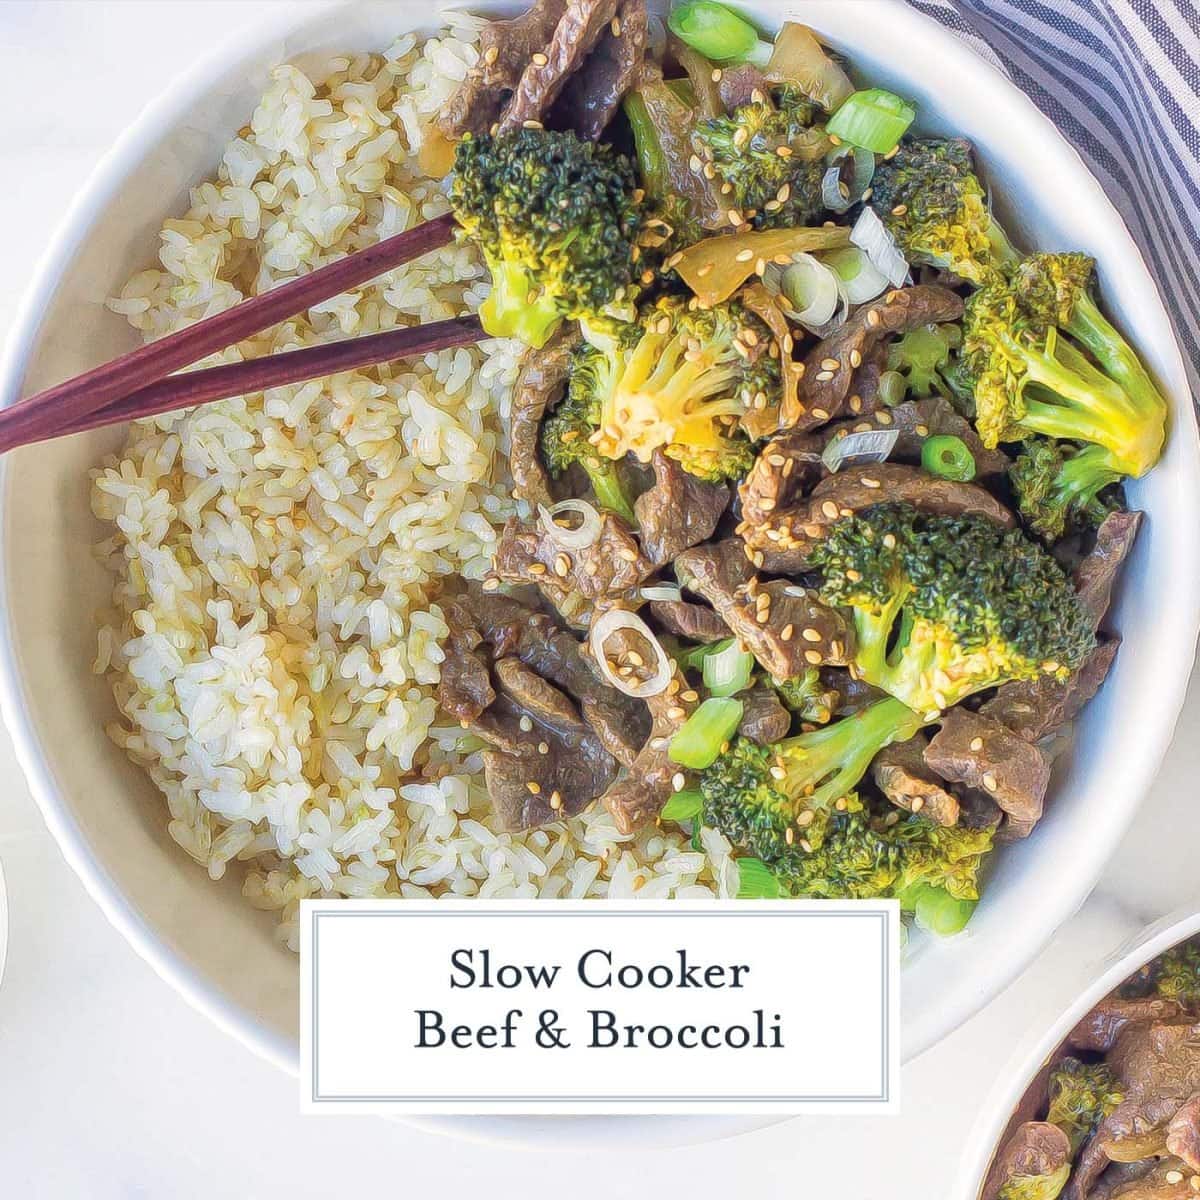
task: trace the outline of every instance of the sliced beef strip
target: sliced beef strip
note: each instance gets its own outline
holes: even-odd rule
[[[884,696],[882,691],[863,680],[856,678],[847,670],[835,667],[821,666],[820,671],[821,684],[835,696],[831,712],[838,716],[847,716],[863,710]]]
[[[980,1200],[998,1200],[1006,1184],[1015,1176],[1027,1176],[1040,1177],[1056,1173],[1071,1161],[1071,1146],[1066,1134],[1056,1125],[1046,1122],[1030,1121],[1019,1125],[997,1154],[980,1195]]]
[[[555,128],[570,128],[583,140],[597,140],[616,113],[625,94],[636,81],[645,55],[648,19],[644,0],[626,0],[618,6],[613,22],[603,31],[591,52],[576,72],[569,77],[553,109],[548,123]]]
[[[1062,729],[1070,723],[1099,690],[1115,658],[1119,645],[1119,638],[1107,638],[1099,641],[1078,669],[1063,681],[1045,674],[1033,680],[1014,681],[1003,685],[979,710],[981,714],[1000,722],[1026,741],[1035,743]]]
[[[1111,1168],[1106,1174],[1099,1188],[1090,1192],[1094,1200],[1194,1200],[1197,1192],[1190,1182],[1193,1173],[1179,1159],[1167,1158],[1143,1164],[1137,1164],[1128,1169],[1128,1174],[1114,1180],[1114,1186],[1108,1187],[1108,1178],[1117,1168]]]
[[[825,664],[847,666],[854,652],[852,631],[844,615],[782,580],[763,584],[750,569],[737,538],[690,549],[677,560],[679,568],[692,578],[691,588],[709,601],[731,630],[770,675],[781,680],[800,676],[807,667]]]
[[[743,703],[744,711],[738,730],[740,734],[761,745],[771,745],[787,736],[791,726],[792,716],[780,701],[776,692],[771,688],[760,684],[738,694],[735,698]]]
[[[806,357],[804,374],[796,397],[781,410],[782,428],[812,429],[848,412],[857,416],[851,397],[859,396],[858,412],[864,411],[860,372],[865,364],[873,360],[878,371],[878,347],[891,338],[924,325],[956,320],[963,315],[963,301],[956,293],[935,285],[919,285],[888,291],[882,296],[859,307],[838,330],[818,343]]]
[[[715,611],[706,605],[682,600],[678,601],[650,601],[650,614],[658,624],[669,633],[697,643],[710,644],[730,637],[730,631]]]
[[[614,782],[602,796],[602,802],[610,813],[619,832],[627,835],[654,821],[675,789],[674,782],[681,769],[668,758],[668,747],[671,739],[698,705],[698,695],[688,684],[678,667],[674,665],[672,677],[665,691],[646,700],[651,716],[651,732],[625,777]],[[637,645],[630,630],[615,630],[604,644],[606,654],[619,659]]]
[[[756,530],[772,521],[776,512],[788,509],[800,500],[826,473],[820,459],[825,440],[821,435],[803,431],[788,431],[773,438],[762,447],[751,469],[738,488],[742,522],[737,529],[740,536],[753,537]]]
[[[1171,1119],[1167,1130],[1166,1145],[1170,1152],[1185,1163],[1192,1172],[1200,1172],[1200,1092],[1189,1097]]]
[[[496,661],[493,667],[500,690],[541,725],[559,732],[582,732],[587,729],[575,706],[566,695],[524,664],[518,657],[507,657]]]
[[[873,760],[871,769],[874,782],[890,803],[906,811],[921,814],[938,825],[953,827],[959,820],[959,804],[957,798],[945,788],[925,763],[923,755],[928,745],[928,737],[922,732],[912,738],[886,747]]]
[[[536,0],[529,8],[511,20],[489,22],[480,33],[480,57],[477,66],[469,71],[466,78],[439,114],[436,122],[439,132],[450,140],[457,140],[465,133],[486,134],[499,118],[503,107],[517,86],[534,53],[542,51],[549,42],[566,6],[564,0]]]
[[[562,13],[547,43],[539,49],[544,62],[529,58],[498,123],[500,133],[520,129],[529,121],[540,122],[550,110],[571,76],[579,69],[610,25],[617,12],[618,0],[567,0]]]
[[[656,449],[652,461],[655,483],[638,497],[634,505],[642,545],[650,561],[658,567],[671,562],[683,551],[710,538],[730,502],[730,490],[727,484],[702,481],[684,470],[678,463]]]
[[[538,523],[510,518],[502,532],[493,563],[493,576],[509,583],[534,584],[568,622],[583,628],[593,613],[623,601],[635,601],[637,588],[654,570],[626,521],[606,510],[601,513],[601,532],[595,544],[580,550],[567,550],[551,539]]]
[[[545,413],[556,404],[568,380],[571,354],[580,338],[573,326],[570,332],[557,334],[544,348],[526,350],[513,396],[509,459],[514,495],[534,505],[553,503],[551,484],[539,452],[539,431]]]
[[[470,612],[455,600],[444,606],[450,630],[445,659],[441,666],[437,697],[441,707],[465,726],[475,721],[495,699],[487,662],[475,651],[482,641]]]
[[[1125,559],[1131,550],[1142,519],[1141,512],[1114,512],[1105,518],[1098,531],[1094,548],[1080,563],[1074,574],[1074,582],[1084,604],[1093,618],[1094,627],[1099,627],[1109,607],[1115,580]]]
[[[995,720],[956,706],[945,713],[939,730],[924,751],[924,763],[942,779],[982,790],[994,798],[1000,808],[1018,822],[1035,822],[1040,818],[1050,775],[1050,759],[1040,748],[1027,742]]]
[[[1131,1025],[1167,1021],[1178,1017],[1181,1011],[1177,1001],[1157,996],[1128,999],[1111,994],[1095,1006],[1070,1032],[1066,1040],[1071,1049],[1107,1053],[1113,1049],[1121,1033]]]
[[[577,702],[585,721],[593,729],[607,750],[625,767],[631,766],[649,734],[650,718],[644,703],[617,690],[599,678],[575,636],[557,626],[548,615],[532,610],[507,596],[474,593],[459,603],[500,657],[514,655],[539,675],[563,690]]]
[[[485,783],[501,828],[514,832],[579,814],[605,789],[616,774],[616,764],[590,732],[568,737],[538,726],[535,721],[533,733],[519,735],[525,738],[540,738],[531,752],[526,744],[517,752],[491,748],[483,753]],[[506,714],[491,710],[484,716],[511,729],[519,729],[520,711],[514,708]],[[547,747],[546,753],[538,753],[537,743]],[[498,704],[508,705],[507,698]]]
[[[742,536],[756,564],[774,572],[791,574],[804,570],[813,546],[825,536],[829,526],[846,516],[883,502],[903,502],[927,512],[943,515],[979,514],[1008,529],[1016,522],[1012,514],[985,489],[976,484],[942,479],[913,466],[884,463],[848,468],[819,482],[807,499],[785,509],[775,511],[761,524],[748,526],[744,520]]]
[[[772,104],[771,97],[772,86],[760,70],[752,64],[745,63],[722,68],[718,88],[721,101],[729,112],[751,103],[765,103]]]

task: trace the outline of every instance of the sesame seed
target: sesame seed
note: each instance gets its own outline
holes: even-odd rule
[[[711,73],[711,79],[713,83],[720,82],[722,76],[722,70],[719,68],[715,68]]]
[[[791,640],[794,634],[794,625],[790,623],[785,625],[780,634],[781,641],[787,642]]]
[[[860,477],[862,485],[871,489],[876,489],[880,488],[881,484],[879,480],[868,476]]]
[[[672,778],[672,786],[674,791],[678,791],[682,790],[685,784],[685,778],[683,772],[676,772]]]
[[[746,248],[737,253],[735,256],[735,261],[742,262],[750,261],[754,257],[754,253],[752,249]]]
[[[792,845],[794,841],[794,830],[789,826],[785,831],[785,840],[787,845]]]
[[[920,437],[927,437],[930,431],[928,426],[921,424],[915,426],[915,433]]]
[[[834,373],[842,366],[836,358],[828,357],[821,361],[820,365],[823,371]]]
[[[495,63],[499,56],[499,51],[497,46],[490,46],[485,52],[483,57],[486,64],[490,65]]]
[[[544,66],[548,64],[548,58],[544,53],[539,52],[532,54],[531,59],[534,64],[538,66]]]
[[[1164,1178],[1167,1183],[1173,1185],[1181,1183],[1183,1179],[1183,1173],[1177,1170],[1171,1170],[1165,1173]]]
[[[824,421],[829,419],[830,413],[826,410],[822,408],[812,408],[812,416],[819,421]]]
[[[523,128],[533,130],[542,130],[544,127],[540,121],[530,119],[523,121]]]
[[[787,158],[792,156],[793,152],[792,147],[785,145],[781,145],[776,148],[775,153],[782,158]]]
[[[714,264],[710,262],[704,264],[698,268],[696,273],[698,277],[703,277],[711,273],[714,268]]]
[[[682,252],[676,252],[667,259],[665,265],[670,268],[672,268],[680,262],[683,256]]]
[[[848,580],[852,582],[859,582],[862,578],[861,573],[856,570],[848,569],[845,573]]]
[[[821,635],[818,630],[812,627],[806,627],[802,632],[802,636],[807,642],[819,643],[822,639]]]
[[[988,772],[983,774],[982,778],[982,782],[985,788],[989,791],[995,791],[997,787],[997,780],[993,773]]]
[[[500,581],[497,577],[489,576],[483,582],[482,589],[487,592],[495,592],[500,586]]]
[[[889,550],[894,549],[897,543],[895,536],[891,533],[887,533],[882,540],[884,547]]]
[[[680,720],[686,716],[686,710],[680,706],[673,706],[667,710],[667,715],[670,720]]]
[[[916,813],[920,812],[925,804],[924,798],[920,796],[917,796],[912,799],[911,806],[911,812]]]
[[[619,38],[621,35],[622,29],[619,17],[614,16],[610,24],[611,33],[614,38]]]
[[[878,326],[881,321],[880,313],[874,309],[868,310],[866,319],[868,326],[873,328]]]
[[[680,699],[689,703],[695,703],[699,698],[698,694],[694,689],[689,689],[680,693]]]
[[[563,802],[559,792],[556,790],[551,793],[549,801],[550,808],[555,811],[561,810]]]
[[[619,557],[626,561],[632,563],[637,561],[637,552],[629,547],[621,547],[618,552]]]
[[[860,395],[854,394],[848,399],[848,406],[852,413],[857,414],[861,412],[863,402]]]
[[[698,172],[702,170],[702,165],[698,156],[694,154],[689,159],[689,167],[694,172]]]
[[[545,565],[539,562],[531,563],[528,569],[530,574],[539,576],[546,574],[547,569]]]
[[[881,410],[875,413],[875,419],[878,424],[886,426],[891,425],[893,421],[891,414],[885,411]]]
[[[821,370],[815,377],[818,382],[828,382],[834,378],[834,371],[830,370]]]
[[[846,799],[843,797],[837,800],[834,806],[837,811],[844,812],[847,807]]]
[[[806,650],[804,656],[806,661],[811,665],[819,665],[822,660],[821,654],[815,650]]]
[[[832,145],[837,146],[842,145],[841,139],[836,135],[829,135],[829,140]]]
[[[570,571],[571,565],[571,561],[568,555],[563,552],[559,552],[554,559],[554,572],[560,577],[566,577]]]
[[[730,224],[737,225],[742,225],[742,214],[736,209],[732,208],[727,211],[727,216]]]
[[[541,791],[540,785],[534,781],[528,781],[526,785],[529,792],[534,795],[539,795]]]
[[[974,737],[970,743],[970,748],[973,752],[977,752],[983,749],[984,742],[982,737]]]
[[[822,503],[821,510],[823,515],[831,520],[836,520],[839,514],[837,505],[833,501],[827,500]]]
[[[893,159],[898,154],[900,147],[899,143],[891,149],[891,150],[884,155],[884,160],[887,161]]]
[[[862,363],[862,357],[860,352],[856,349],[851,349],[849,356],[849,361],[852,368],[856,369],[860,367]]]
[[[549,753],[549,746],[547,742],[543,741],[538,743],[537,749],[539,754],[546,755]]]
[[[743,126],[737,129],[733,136],[733,143],[735,147],[742,147],[749,139],[749,131]]]
[[[892,215],[899,217],[905,215],[908,210],[907,205],[903,204],[897,204],[891,211]]]

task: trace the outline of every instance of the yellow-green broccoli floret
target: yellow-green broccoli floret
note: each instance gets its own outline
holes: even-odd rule
[[[809,558],[823,577],[816,591],[824,603],[848,607],[857,633],[854,667],[859,676],[930,719],[975,692],[1012,680],[1050,676],[1064,679],[1095,645],[1092,623],[1068,577],[1054,559],[1017,529],[1006,529],[979,514],[940,515],[889,502],[836,521]]]
[[[1114,486],[1123,478],[1107,450],[1095,444],[1079,449],[1068,443],[1033,437],[1029,441],[1007,472],[1022,517],[1027,527],[1048,542],[1056,542],[1068,533],[1097,526],[1120,504],[1119,494],[1114,495]]]
[[[987,195],[974,169],[970,145],[962,139],[904,139],[894,157],[880,162],[872,182],[871,204],[909,261],[941,267],[975,283],[981,283],[1018,257],[1006,234],[992,215]]]
[[[964,358],[974,385],[977,430],[988,447],[1032,434],[1101,446],[1108,452],[1114,470],[1123,475],[1141,476],[1158,461],[1165,437],[1167,405],[1129,345],[1102,316],[1086,291],[1093,264],[1086,256],[1038,254],[1023,261],[1008,279],[994,279],[969,298],[964,326]]]
[[[467,134],[458,145],[449,198],[460,228],[481,250],[492,277],[492,290],[479,312],[484,329],[494,336],[513,336],[535,347],[543,346],[563,319],[593,317],[632,298],[636,269],[636,244],[642,217],[635,195],[637,181],[630,161],[606,145],[582,141],[570,133],[525,129],[495,136]]]
[[[1055,1066],[1049,1077],[1049,1107],[1046,1120],[1058,1126],[1068,1137],[1073,1157],[1092,1135],[1102,1119],[1111,1113],[1124,1098],[1123,1092],[1111,1068],[1105,1062],[1085,1063],[1073,1057],[1066,1057]]]
[[[1154,987],[1160,995],[1177,1001],[1187,1007],[1200,1007],[1200,941],[1190,941],[1168,951],[1158,960]]]
[[[645,464],[659,447],[687,471],[705,480],[741,478],[753,464],[753,448],[740,426],[740,418],[750,409],[776,404],[780,387],[778,360],[767,352],[771,333],[760,320],[736,302],[694,310],[678,297],[665,297],[639,311],[636,325],[585,324],[585,343],[575,355],[573,366],[598,407],[598,428],[589,441],[597,454],[616,461],[630,454]]]

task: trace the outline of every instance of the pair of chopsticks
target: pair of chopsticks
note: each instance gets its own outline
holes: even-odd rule
[[[334,296],[351,289],[451,241],[455,219],[448,213],[341,259],[25,399],[0,412],[0,453],[44,440],[406,357],[476,342],[485,336],[477,318],[463,317],[375,334],[177,375],[173,373]]]

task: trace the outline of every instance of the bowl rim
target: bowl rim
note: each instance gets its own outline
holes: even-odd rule
[[[115,200],[147,145],[194,107],[213,80],[241,61],[351,5],[354,0],[317,0],[241,25],[186,68],[151,99],[102,156],[62,217],[21,301],[0,358],[0,404],[15,403],[40,327],[41,314],[90,228],[92,215]],[[140,956],[190,1004],[259,1055],[294,1074],[297,1070],[296,1044],[249,1012],[232,1004],[218,986],[182,960],[129,901],[107,869],[98,862],[53,777],[26,702],[26,688],[17,658],[6,576],[0,588],[0,713],[13,739],[16,756],[50,831],[92,898]],[[1183,358],[1158,287],[1118,212],[1086,165],[1060,131],[1005,74],[932,18],[897,0],[869,0],[902,41],[922,40],[956,71],[969,70],[979,97],[1004,108],[1018,140],[1027,131],[1070,161],[1074,178],[1089,192],[1088,202],[1105,212],[1114,234],[1104,262],[1138,274],[1151,318],[1163,328],[1164,367],[1171,377],[1171,397],[1183,395]],[[959,988],[947,1003],[910,1030],[904,1058],[911,1061],[972,1015],[1016,978],[1089,894],[1138,806],[1130,803],[1113,823],[1105,848],[1057,892],[1056,902],[1024,915],[1021,950],[1008,953],[1002,968],[989,974],[986,989]],[[1135,794],[1143,799],[1171,741],[1192,669],[1182,654],[1174,676],[1163,680],[1159,695],[1164,722],[1141,739]],[[1200,490],[1200,445],[1194,412],[1190,406],[1174,414],[1170,437],[1179,441],[1183,473],[1192,488]],[[498,1128],[525,1118],[484,1118],[475,1130],[463,1128],[463,1119],[434,1117],[410,1120],[419,1127],[509,1143],[526,1138]],[[613,1118],[572,1118],[566,1145],[597,1144]],[[1200,529],[1174,530],[1176,556],[1200,578]],[[663,1144],[667,1124],[693,1130],[699,1120],[739,1124],[738,1118],[657,1118],[645,1144]],[[1200,630],[1200,608],[1174,599],[1175,623],[1193,645]],[[820,29],[822,12],[836,7],[830,0],[818,0],[807,15]],[[0,458],[0,492],[7,489],[7,463]],[[4,529],[0,525],[0,563],[8,558]],[[757,1128],[771,1121],[742,1122],[741,1127]],[[555,1142],[563,1144],[562,1125],[556,1123]],[[852,44],[852,38],[832,34],[833,41]],[[625,1144],[643,1144],[636,1136]]]
[[[1033,1042],[1019,1045],[997,1077],[963,1146],[955,1183],[950,1193],[957,1200],[977,1200],[1006,1128],[1027,1088],[1073,1027],[1106,996],[1143,965],[1200,931],[1200,913],[1193,904],[1177,909],[1125,939],[1097,965],[1091,983],[1068,1004]]]

